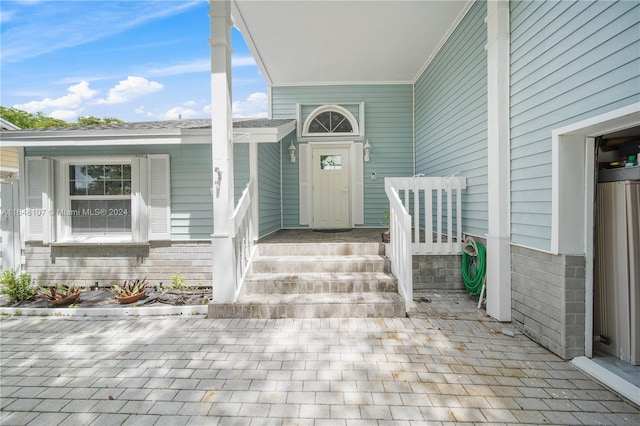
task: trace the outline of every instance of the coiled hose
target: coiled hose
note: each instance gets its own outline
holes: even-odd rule
[[[466,238],[463,247],[461,271],[465,287],[471,296],[475,297],[481,294],[485,274],[486,272],[486,248],[481,244],[476,242],[471,238]]]

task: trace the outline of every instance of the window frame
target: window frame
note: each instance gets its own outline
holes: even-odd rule
[[[139,237],[141,233],[139,227],[141,180],[140,165],[137,157],[131,156],[92,156],[90,157],[75,157],[57,158],[54,184],[56,197],[54,198],[56,210],[54,215],[56,219],[57,237],[55,241],[59,243],[125,243],[144,242]],[[71,202],[79,196],[70,195],[70,179],[69,166],[76,165],[126,165],[131,165],[131,230],[127,232],[121,232],[104,234],[94,233],[72,233],[72,211]],[[87,195],[85,199],[116,199],[110,197],[125,197],[123,196],[109,196]]]
[[[359,103],[325,104],[319,106],[309,113],[307,117],[303,119],[302,107],[314,105],[312,104],[297,104],[298,123],[302,124],[297,126],[298,131],[297,137],[301,140],[319,140],[324,139],[353,141],[364,139],[364,101]],[[349,122],[352,128],[352,132],[310,132],[311,123],[320,115],[327,112],[334,112],[343,115]],[[352,112],[343,105],[358,105],[358,118]]]

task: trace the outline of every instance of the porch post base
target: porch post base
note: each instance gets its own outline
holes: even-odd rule
[[[506,322],[511,321],[511,279],[510,238],[490,235],[487,235],[487,263],[486,300],[487,314],[499,321]]]
[[[235,274],[234,247],[233,238],[228,235],[212,235],[212,249],[213,265],[212,288],[212,301],[217,302],[234,302],[235,294],[235,285],[236,279]]]

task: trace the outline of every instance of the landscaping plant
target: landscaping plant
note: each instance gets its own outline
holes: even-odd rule
[[[122,285],[114,284],[112,291],[117,297],[124,296],[132,296],[144,292],[148,283],[146,277],[141,280],[140,279],[132,280],[125,280]]]
[[[53,302],[73,296],[80,293],[81,289],[71,284],[58,284],[54,286],[40,286],[38,289],[38,296]]]
[[[32,283],[32,278],[30,274],[24,273],[19,273],[18,269],[8,269],[2,272],[2,276],[0,279],[0,294],[8,295],[10,303],[14,303],[31,299],[35,296],[36,291]]]

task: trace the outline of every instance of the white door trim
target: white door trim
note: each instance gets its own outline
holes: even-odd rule
[[[593,266],[594,254],[593,250],[594,204],[593,193],[594,189],[593,182],[595,167],[593,161],[594,137],[604,134],[640,125],[640,102],[625,107],[556,129],[552,131],[552,221],[551,254],[585,254],[585,356],[590,358],[592,354],[593,324]],[[584,215],[576,214],[575,206],[583,206]],[[570,163],[581,166],[568,168],[563,166]],[[581,164],[571,160],[576,158],[584,159]],[[583,239],[574,236],[583,234]]]

